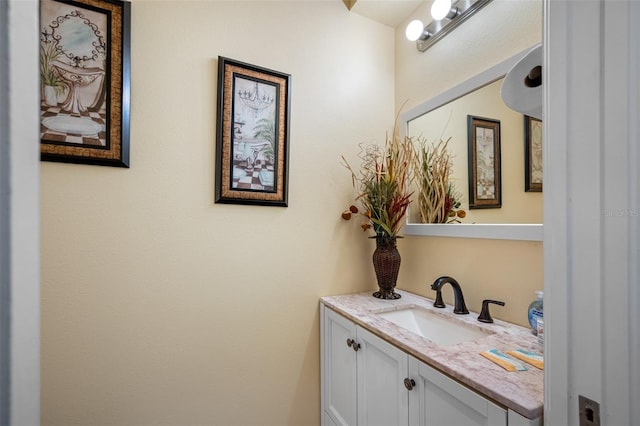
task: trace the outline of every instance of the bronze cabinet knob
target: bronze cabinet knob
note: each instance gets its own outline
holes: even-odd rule
[[[414,380],[409,378],[405,378],[404,380],[404,384],[407,390],[411,391],[415,386],[415,382]]]
[[[347,345],[357,352],[361,347],[359,343],[358,343],[354,340],[350,338],[348,338],[347,341]]]

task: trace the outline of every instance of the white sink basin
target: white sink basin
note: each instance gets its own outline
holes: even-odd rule
[[[415,307],[410,307],[397,310],[379,313],[381,317],[399,326],[417,334],[437,344],[445,346],[450,346],[463,342],[486,337],[493,334],[478,328],[474,328],[421,308]]]

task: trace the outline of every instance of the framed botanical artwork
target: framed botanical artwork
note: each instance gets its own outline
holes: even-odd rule
[[[533,117],[524,115],[525,139],[525,192],[542,192],[543,188],[542,137],[542,121]]]
[[[290,75],[223,57],[218,58],[218,102],[217,125],[215,203],[251,204],[287,207],[288,160],[290,101]]]
[[[501,147],[500,121],[468,115],[468,154],[469,188],[469,209],[492,208],[501,208]]]
[[[40,0],[40,55],[41,109],[40,126],[41,160],[123,167],[129,167],[130,63],[130,2],[117,0]]]

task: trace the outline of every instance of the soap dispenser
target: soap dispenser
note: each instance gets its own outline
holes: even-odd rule
[[[534,335],[537,335],[538,325],[538,319],[543,320],[543,291],[536,291],[536,299],[529,305],[528,312],[528,320],[531,328]]]

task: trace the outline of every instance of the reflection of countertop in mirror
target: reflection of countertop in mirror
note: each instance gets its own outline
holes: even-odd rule
[[[401,290],[395,290],[403,296],[397,300],[382,300],[372,297],[370,292],[348,295],[321,297],[322,303],[416,358],[436,368],[489,398],[529,419],[535,419],[542,416],[543,406],[543,371],[529,365],[527,371],[509,372],[482,357],[479,352],[491,349],[497,349],[504,352],[518,348],[540,353],[537,337],[526,328],[498,320],[491,324],[484,324],[477,321],[478,314],[454,315],[450,306],[443,309],[433,308],[433,301]],[[433,311],[440,315],[453,316],[453,320],[465,322],[468,326],[486,329],[495,334],[482,338],[457,344],[453,346],[440,346],[414,333],[408,331],[381,317],[376,313],[407,307],[414,306]]]

